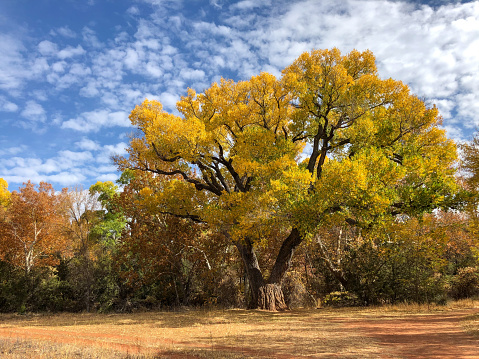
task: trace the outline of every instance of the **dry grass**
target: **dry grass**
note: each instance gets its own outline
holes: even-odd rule
[[[21,339],[0,339],[0,357],[7,359],[22,359],[26,358],[45,359],[49,358],[54,359],[75,358],[98,359],[129,358],[128,354],[99,348],[91,348],[83,347],[67,344],[59,344],[46,341],[36,341]]]
[[[366,318],[397,317],[457,310],[479,306],[479,302],[465,301],[439,307],[410,305],[389,306],[374,308],[354,308],[307,310],[298,310],[282,313],[260,311],[226,310],[139,313],[131,314],[69,314],[47,315],[0,315],[0,357],[9,359],[18,358],[93,358],[97,359],[124,358],[219,358],[234,359],[253,358],[328,357],[335,356],[343,358],[378,358],[386,353],[380,344],[356,331],[347,328],[346,323]],[[474,330],[478,331],[477,316],[469,321],[477,326]]]
[[[479,314],[478,314],[467,317],[463,324],[463,326],[466,332],[471,335],[475,337],[479,338]]]
[[[402,303],[391,305],[374,306],[362,308],[346,308],[342,315],[347,316],[351,313],[351,318],[379,318],[384,316],[391,317],[395,317],[419,315],[432,315],[440,313],[472,309],[479,308],[479,300],[475,299],[462,299],[457,301],[451,301],[444,305],[440,305],[432,303],[428,304],[408,303]]]

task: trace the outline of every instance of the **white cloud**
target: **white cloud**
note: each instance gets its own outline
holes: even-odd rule
[[[4,97],[2,96],[0,96],[0,111],[7,112],[14,112],[18,111],[18,105],[14,104],[16,103],[11,102]]]
[[[110,92],[106,92],[101,97],[101,101],[111,109],[111,108],[115,108],[115,109],[120,107],[119,100],[115,93]]]
[[[162,76],[163,75],[163,71],[156,63],[152,62],[148,62],[145,68],[147,73],[152,76],[158,78]]]
[[[460,128],[451,126],[445,126],[444,129],[446,130],[447,136],[455,141],[455,142],[460,143],[462,142],[464,138],[464,134],[462,130]]]
[[[142,92],[140,90],[127,87],[120,90],[121,94],[125,99],[127,104],[131,107],[133,106],[131,105],[137,104],[142,101],[144,97]]]
[[[156,98],[153,98],[156,96],[150,95],[146,97],[151,100],[155,99],[161,102],[165,109],[166,109],[170,111],[174,111],[176,109],[176,105],[177,101],[181,98],[177,95],[172,93],[167,92],[163,92],[161,95]]]
[[[237,9],[245,11],[249,11],[260,7],[268,6],[270,5],[270,1],[264,1],[266,0],[261,1],[249,0],[244,0],[230,6],[231,9],[233,10]]]
[[[53,63],[51,66],[52,70],[58,73],[61,73],[65,71],[65,68],[67,64],[65,61],[60,61]]]
[[[180,76],[185,79],[188,80],[198,80],[205,79],[206,74],[205,73],[203,70],[189,69],[184,69],[180,71]]]
[[[76,37],[76,33],[67,26],[66,26],[56,29],[56,31],[57,33],[67,38],[74,38]]]
[[[97,85],[94,81],[90,81],[85,87],[81,88],[80,93],[81,96],[93,98],[93,97],[97,97],[100,93],[97,87]]]
[[[137,6],[131,6],[129,9],[128,7],[127,14],[132,15],[139,15],[140,12]]]
[[[39,104],[34,101],[27,101],[25,109],[21,112],[21,116],[33,122],[45,122],[46,118],[46,113],[43,107]]]
[[[92,73],[92,69],[84,64],[80,63],[74,63],[70,65],[65,61],[60,61],[62,62],[57,62],[52,65],[52,70],[46,76],[46,80],[51,84],[58,90],[63,90],[75,85],[80,85],[89,79],[89,77]],[[79,93],[84,96],[82,92]]]
[[[8,157],[17,155],[18,154],[26,151],[29,148],[25,145],[21,145],[19,146],[12,147],[6,148],[1,148],[0,151],[0,156],[8,156]]]
[[[454,110],[455,104],[454,100],[452,99],[432,99],[431,102],[435,104],[437,107],[441,116],[445,119],[451,119],[452,117],[452,111]]]
[[[133,49],[128,49],[125,56],[124,61],[127,67],[131,69],[133,69],[138,66],[139,62],[139,57],[137,51]]]
[[[117,155],[115,154],[122,155],[123,155],[127,153],[126,149],[128,146],[126,143],[122,142],[121,142],[114,145],[105,145],[104,148],[106,150],[112,155]]]
[[[19,157],[14,155],[25,152],[29,149],[25,146],[21,146],[0,150],[0,154],[6,158],[0,158],[0,172],[5,180],[9,183],[22,183],[28,179],[35,183],[42,181],[59,184],[63,186],[79,185],[84,182],[89,178],[94,178],[94,182],[98,181],[115,180],[118,178],[117,169],[111,160],[111,156],[117,154],[125,155],[127,145],[124,141],[113,145],[107,145],[101,146],[99,143],[84,137],[74,145],[83,151],[60,150],[54,157],[44,160],[39,158],[29,157]]]
[[[38,44],[38,50],[41,54],[45,56],[52,55],[56,54],[58,51],[58,45],[54,43],[47,40],[44,40]]]
[[[40,76],[44,73],[48,71],[50,67],[49,66],[47,60],[44,58],[38,58],[34,60],[34,62],[30,65],[30,69],[31,75],[36,76],[34,77]]]
[[[93,159],[92,153],[88,151],[76,152],[68,150],[64,150],[58,152],[60,158],[62,162],[73,162],[75,163],[89,161]]]
[[[112,166],[112,156],[117,155],[125,155],[126,153],[127,143],[121,142],[115,145],[106,145],[102,147],[102,151],[96,155],[96,159],[97,163],[104,164],[111,164],[97,169],[101,172],[115,172],[116,167]]]
[[[90,139],[83,137],[81,141],[75,143],[75,145],[79,148],[83,150],[91,151],[95,151],[100,149],[101,147],[99,143]]]
[[[111,112],[108,110],[97,110],[99,111],[94,111],[82,113],[79,117],[63,122],[61,128],[74,130],[82,132],[96,132],[105,127],[113,127],[117,126],[124,127],[130,127],[131,124],[128,118],[128,113],[121,111]]]
[[[80,64],[76,63],[72,65],[70,69],[70,74],[78,76],[86,76],[91,74],[92,72],[90,68],[82,64]]]
[[[65,59],[70,58],[75,56],[79,56],[85,54],[86,52],[80,44],[76,47],[68,46],[57,53],[57,56],[61,59]]]
[[[94,47],[95,48],[99,48],[103,45],[102,44],[98,39],[94,30],[93,30],[88,27],[84,27],[82,31],[82,33],[83,41],[90,46]]]
[[[20,87],[25,76],[24,70],[22,65],[24,61],[22,53],[25,49],[21,41],[18,39],[12,36],[4,34],[0,34],[0,89],[9,90],[11,91]]]
[[[119,175],[115,173],[109,173],[107,174],[99,175],[98,180],[104,182],[109,181],[114,182],[119,179]]]

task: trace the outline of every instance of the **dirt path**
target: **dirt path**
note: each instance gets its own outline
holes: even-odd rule
[[[442,314],[411,316],[404,318],[396,318],[388,316],[367,320],[360,320],[346,324],[347,328],[358,330],[366,335],[378,340],[386,347],[401,358],[415,359],[424,358],[449,358],[453,359],[466,358],[475,359],[479,358],[479,339],[466,334],[461,326],[461,322],[468,316],[475,314],[478,310],[470,310],[457,312],[449,312]]]

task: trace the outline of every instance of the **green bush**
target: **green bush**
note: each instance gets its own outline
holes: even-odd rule
[[[329,294],[323,299],[322,303],[327,306],[338,307],[348,307],[359,306],[361,305],[358,296],[352,293],[346,291],[344,292],[333,292]]]
[[[477,267],[466,267],[458,270],[458,274],[453,277],[450,284],[450,296],[456,299],[468,298],[479,294],[479,271]]]

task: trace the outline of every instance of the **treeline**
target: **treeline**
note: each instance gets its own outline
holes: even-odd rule
[[[122,173],[118,183],[98,183],[87,191],[69,189],[56,194],[50,185],[26,183],[18,192],[9,193],[5,182],[1,188],[0,253],[1,264],[0,305],[3,311],[47,310],[98,311],[209,305],[240,306],[275,311],[301,305],[316,305],[319,299],[331,305],[363,305],[409,301],[443,303],[449,300],[478,294],[478,234],[479,142],[477,138],[463,148],[461,164],[458,160],[457,145],[446,136],[437,107],[427,105],[401,81],[380,78],[372,52],[354,50],[344,55],[337,48],[304,52],[277,76],[263,72],[244,81],[221,80],[200,93],[190,89],[177,103],[178,113],[167,113],[160,102],[147,99],[133,109],[129,117],[134,130],[124,156],[112,158]]]
[[[143,172],[125,171],[116,185],[111,182],[97,183],[88,190],[66,189],[58,193],[47,183],[34,184],[27,182],[20,190],[8,193],[6,181],[1,181],[0,256],[0,308],[1,312],[50,311],[127,311],[171,308],[181,306],[202,306],[245,307],[249,301],[249,284],[243,262],[236,249],[225,237],[205,224],[161,213],[153,204],[141,199],[164,186],[160,176],[154,177]],[[319,299],[330,305],[363,305],[404,302],[429,302],[444,303],[448,300],[469,297],[479,294],[477,194],[469,189],[461,210],[428,214],[419,219],[400,217],[378,224],[371,228],[360,228],[332,218],[313,236],[298,249],[290,270],[282,283],[286,303],[291,307],[317,305]],[[256,249],[260,267],[270,267],[279,248],[281,235],[272,229]],[[464,186],[472,189],[476,179],[473,175]]]

